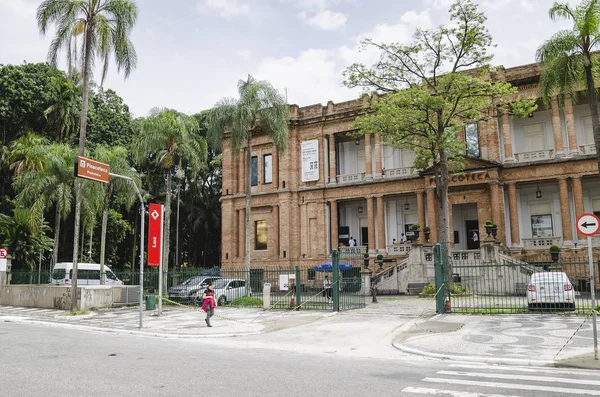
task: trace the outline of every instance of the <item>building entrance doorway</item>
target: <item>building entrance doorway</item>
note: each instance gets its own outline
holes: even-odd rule
[[[368,247],[369,242],[368,241],[368,227],[361,227],[361,245],[364,246]]]
[[[473,203],[474,204],[467,204],[453,205],[452,210],[454,246],[455,250],[472,250],[479,249],[481,237],[479,231],[479,226],[477,204]]]

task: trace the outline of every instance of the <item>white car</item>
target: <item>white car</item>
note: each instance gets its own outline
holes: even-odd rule
[[[247,296],[251,296],[251,289],[246,287],[246,281],[239,279],[219,279],[214,281],[214,289],[215,297],[217,300],[217,305],[221,306],[231,302],[237,298]],[[196,292],[195,298],[198,303],[201,303],[204,290]]]
[[[575,292],[571,283],[565,272],[539,272],[532,274],[530,282],[527,287],[527,300],[529,309],[540,308],[556,308],[560,306],[573,310],[575,309]]]
[[[101,264],[79,263],[78,266],[78,285],[100,285],[101,273]],[[73,273],[73,263],[57,263],[54,267],[51,279],[51,284],[60,285],[69,285],[72,283]],[[104,285],[123,285],[123,283],[112,271],[108,265],[104,265],[104,278]]]

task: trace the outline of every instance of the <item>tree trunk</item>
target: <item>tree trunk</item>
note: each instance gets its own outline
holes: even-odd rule
[[[247,138],[247,146],[248,144],[246,163],[246,205],[245,228],[245,259],[246,281],[246,288],[248,289],[250,285],[250,281],[249,278],[251,262],[250,253],[251,231],[250,225],[251,221],[251,187],[252,165],[252,135],[251,131],[248,131]]]
[[[92,51],[92,25],[88,24],[85,37],[85,49],[83,75],[82,100],[82,109],[80,126],[79,147],[79,155],[84,156],[87,122],[89,91],[89,86]],[[77,290],[78,268],[78,249],[81,211],[82,189],[82,179],[76,179],[76,197],[74,221],[73,261],[72,294],[71,310],[77,310]]]
[[[589,99],[589,107],[590,107],[594,141],[596,149],[598,166],[600,172],[600,118],[598,112],[598,105],[597,98],[593,76],[592,69],[591,65],[585,68],[585,72],[586,78],[588,95]]]
[[[101,236],[100,259],[100,272],[101,276],[100,281],[101,285],[105,284],[105,270],[104,268],[105,260],[106,238],[109,209],[109,205],[111,192],[111,186],[109,185],[106,192],[104,200],[104,207],[103,211]]]
[[[175,265],[180,265],[179,241],[180,211],[180,187],[181,181],[178,181],[177,199],[176,230],[176,253],[175,251],[176,258]],[[181,161],[180,163],[180,168],[181,166]]]
[[[56,213],[55,223],[54,234],[53,257],[52,264],[52,270],[54,267],[58,261],[58,255],[60,236],[60,228],[61,220],[58,206],[57,204]]]
[[[172,169],[168,169],[167,172],[166,195],[164,216],[163,253],[163,272],[167,275],[169,268],[169,255],[170,233],[170,218],[171,214],[172,178]]]

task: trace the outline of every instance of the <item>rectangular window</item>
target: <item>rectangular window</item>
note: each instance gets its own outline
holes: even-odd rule
[[[263,220],[261,221],[255,221],[255,250],[267,250],[267,243],[268,239],[267,232],[267,222]]]
[[[258,157],[254,155],[251,159],[252,164],[251,173],[251,185],[253,186],[257,186],[258,184]]]
[[[523,152],[531,152],[546,149],[546,145],[543,124],[541,123],[537,123],[523,126],[523,135],[524,143]]]
[[[593,199],[592,202],[592,209],[595,216],[600,217],[600,199]]]
[[[264,155],[263,162],[263,182],[264,184],[268,184],[272,183],[273,178],[272,169],[272,156],[273,155],[269,154],[268,155]]]
[[[532,232],[532,237],[553,237],[552,211],[552,205],[549,203],[542,203],[538,204],[532,204],[530,207],[531,222]]]
[[[478,123],[473,123],[465,126],[466,152],[467,156],[474,158],[479,158],[480,156],[479,138]]]
[[[405,214],[404,217],[404,227],[405,235],[408,236],[412,236],[413,234],[411,227],[414,224],[418,223],[418,214],[414,213],[410,213],[412,214]]]
[[[590,144],[594,143],[592,121],[591,116],[585,116],[584,119],[584,144]]]
[[[415,155],[413,151],[405,149],[401,149],[402,164],[402,168],[409,168],[414,167]]]

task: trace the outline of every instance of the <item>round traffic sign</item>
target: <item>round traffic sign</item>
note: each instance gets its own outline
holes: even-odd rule
[[[4,248],[0,248],[0,259],[3,259],[8,257],[8,250]]]
[[[582,214],[577,220],[577,228],[580,233],[587,236],[591,236],[597,234],[600,230],[600,219],[593,214]]]

